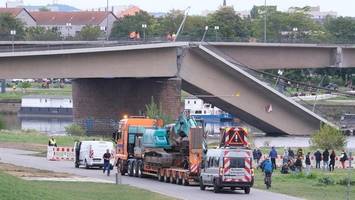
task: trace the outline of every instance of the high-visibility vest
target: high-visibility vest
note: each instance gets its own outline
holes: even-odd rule
[[[56,140],[54,139],[50,139],[49,141],[50,145],[55,145],[56,144]]]

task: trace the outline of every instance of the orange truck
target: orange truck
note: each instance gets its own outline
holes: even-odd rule
[[[198,182],[200,174],[200,167],[203,157],[203,144],[205,140],[205,135],[202,127],[193,119],[188,116],[181,115],[175,124],[170,125],[163,127],[163,122],[160,120],[141,117],[131,117],[120,120],[118,130],[113,136],[116,143],[116,162],[117,168],[122,175],[128,174],[129,176],[142,177],[148,176],[158,178],[159,181],[169,182],[178,184],[187,185]]]

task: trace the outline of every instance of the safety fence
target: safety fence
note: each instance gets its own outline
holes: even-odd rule
[[[47,151],[47,160],[53,161],[68,160],[74,160],[75,156],[74,148],[72,147],[58,147],[48,146]]]

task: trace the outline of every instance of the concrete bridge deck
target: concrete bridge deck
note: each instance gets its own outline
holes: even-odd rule
[[[245,71],[215,52],[198,43],[178,42],[174,43],[149,44],[111,47],[41,51],[0,53],[0,79],[19,78],[101,78],[109,80],[113,78],[176,78],[182,80],[181,88],[231,113],[235,114],[243,120],[267,133],[274,134],[309,135],[318,129],[322,122],[329,123],[324,119],[299,105],[253,77]],[[269,47],[264,44],[211,44],[229,56],[252,67],[266,69],[270,66],[285,66],[290,68],[305,67],[324,67],[324,63],[340,67],[355,67],[355,47],[324,46],[291,44],[278,46],[274,44]],[[314,50],[316,56],[312,60],[309,56]],[[77,106],[90,106],[79,102]],[[269,56],[259,57],[262,52]],[[297,60],[297,64],[292,64],[292,60]],[[106,94],[100,93],[100,97]],[[303,56],[308,59],[301,59]]]

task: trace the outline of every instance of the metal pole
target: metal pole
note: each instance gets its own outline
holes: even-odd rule
[[[317,94],[318,90],[317,88],[316,93],[316,95],[312,110],[313,113],[315,110],[316,105],[318,96],[318,92]],[[321,86],[323,81],[325,77],[324,75],[320,82],[318,86],[320,87]]]
[[[14,47],[15,49],[14,44],[14,35],[12,35],[12,52],[14,52]]]
[[[351,182],[350,183],[351,179],[351,169],[352,165],[351,167],[352,157],[352,152],[350,151],[350,147],[348,150],[349,165],[348,172],[347,187],[347,193],[346,200],[350,200],[350,196]]]
[[[267,14],[267,10],[266,6],[267,4],[266,0],[264,2],[264,43],[268,42],[267,41],[266,30]]]
[[[217,29],[215,29],[215,40],[217,43]]]
[[[107,14],[106,19],[106,38],[107,42],[109,38],[109,32],[108,34],[109,28],[108,29],[109,21],[109,9],[108,11],[109,7],[109,0],[107,0],[107,5],[105,6],[107,6],[106,10]]]
[[[1,84],[1,93],[5,93],[6,91],[6,80],[4,79],[2,80],[0,80]]]

